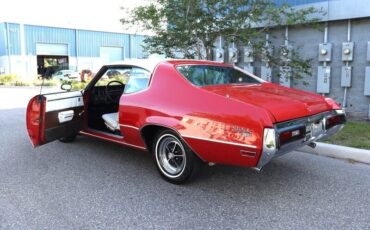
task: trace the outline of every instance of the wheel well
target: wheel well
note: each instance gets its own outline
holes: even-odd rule
[[[165,129],[169,129],[167,128],[162,126],[156,125],[146,125],[141,131],[141,135],[143,139],[148,150],[149,151],[151,151],[153,142],[154,140],[155,135],[159,132]]]
[[[151,151],[152,149],[153,142],[156,134],[161,131],[164,130],[168,130],[175,131],[170,128],[164,126],[156,125],[148,125],[141,129],[141,135],[144,142],[146,146],[148,151]],[[196,157],[200,159],[201,161],[206,162],[206,161],[201,158],[197,153],[192,150]],[[182,138],[180,137],[179,137],[180,139]]]

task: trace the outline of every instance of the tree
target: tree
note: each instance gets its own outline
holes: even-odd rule
[[[287,5],[277,6],[270,0],[152,0],[149,4],[135,7],[129,14],[129,17],[120,20],[124,25],[138,27],[153,32],[154,36],[149,36],[144,40],[146,50],[150,53],[164,54],[168,57],[176,57],[182,54],[185,58],[208,59],[212,59],[212,51],[215,47],[216,40],[221,36],[225,41],[226,45],[232,43],[242,45],[249,44],[254,50],[253,55],[257,58],[268,58],[271,66],[289,66],[298,73],[302,74],[306,74],[310,72],[310,60],[306,60],[299,57],[299,52],[293,49],[291,61],[287,62],[280,58],[281,55],[275,55],[272,53],[264,52],[266,42],[265,35],[280,26],[303,25],[309,24],[314,26],[320,19],[314,16],[320,15],[320,11],[312,7],[297,9],[293,8]]]

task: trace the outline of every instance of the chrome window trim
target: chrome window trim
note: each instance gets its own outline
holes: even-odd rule
[[[184,138],[188,138],[201,140],[213,142],[225,144],[234,145],[243,147],[256,149],[257,147],[258,146],[245,144],[239,143],[226,141],[218,140],[207,138],[199,137],[188,135],[180,135]]]

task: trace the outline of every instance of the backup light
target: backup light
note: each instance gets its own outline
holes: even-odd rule
[[[265,128],[264,131],[264,147],[271,150],[274,149],[276,149],[276,136],[275,129],[267,128]]]

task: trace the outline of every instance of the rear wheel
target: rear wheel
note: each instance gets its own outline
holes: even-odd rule
[[[174,133],[168,130],[164,130],[157,135],[153,145],[153,150],[154,156],[158,170],[162,177],[168,181],[172,183],[179,184],[183,183],[187,181],[195,176],[199,170],[201,163],[200,159],[196,156],[184,142]]]

